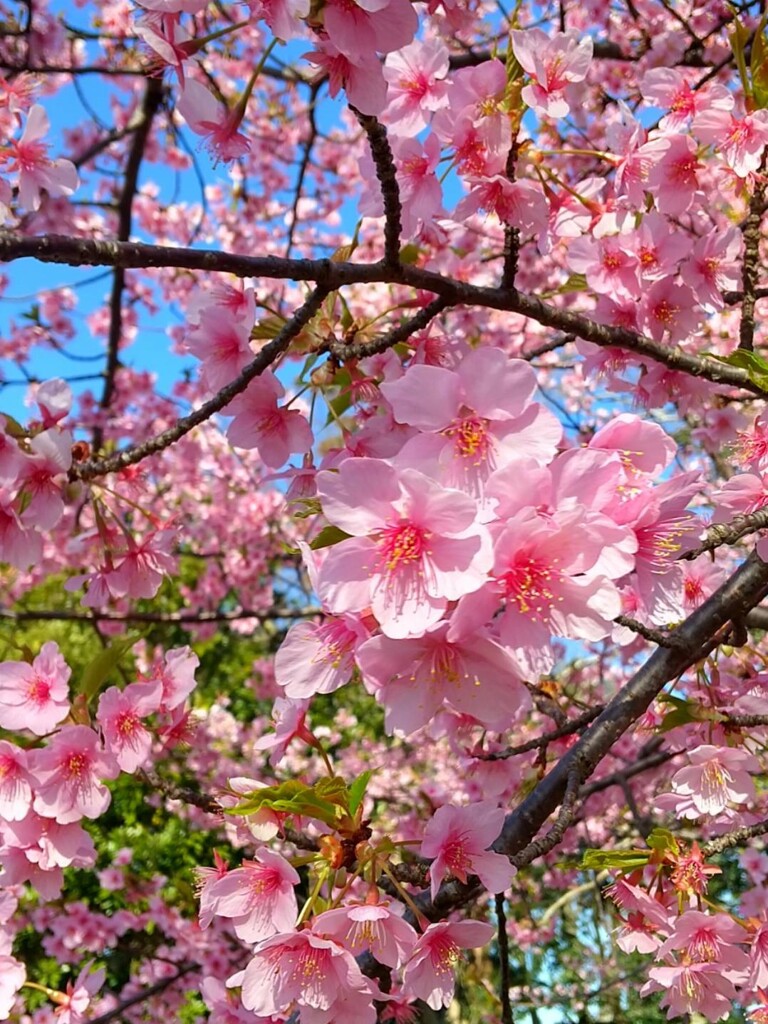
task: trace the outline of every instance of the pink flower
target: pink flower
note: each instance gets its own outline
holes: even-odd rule
[[[214,915],[232,919],[236,935],[244,942],[254,943],[280,932],[289,932],[296,924],[297,904],[294,888],[300,881],[297,871],[278,854],[266,848],[257,850],[254,861],[243,861],[241,867],[228,872],[209,887],[206,893],[206,910]]]
[[[418,937],[414,929],[402,919],[403,905],[387,900],[379,901],[377,892],[374,888],[372,898],[362,903],[353,903],[318,915],[313,922],[313,930],[336,940],[350,950],[354,955],[369,950],[376,960],[393,968],[401,966],[408,958],[414,947]]]
[[[303,26],[301,21],[309,15],[311,6],[310,0],[252,0],[249,4],[253,12],[266,21],[275,36],[284,42],[289,40],[301,33]]]
[[[284,687],[286,695],[290,698],[306,698],[318,693],[330,693],[349,681],[355,666],[354,651],[369,634],[353,616],[329,617],[318,623],[303,622],[292,626],[275,656],[275,677],[278,684]]]
[[[647,142],[642,148],[642,155],[652,158],[647,180],[647,188],[655,197],[657,209],[663,214],[676,216],[686,211],[690,206],[699,187],[697,172],[704,166],[698,162],[696,144],[689,136],[679,135],[663,135]]]
[[[122,690],[112,686],[101,695],[96,716],[103,733],[106,748],[114,757],[121,770],[127,773],[132,773],[145,764],[151,753],[152,735],[140,719],[159,709],[162,692],[161,682],[157,680],[151,683],[130,684]]]
[[[74,983],[68,981],[66,993],[57,1000],[59,1004],[55,1012],[58,1018],[59,1024],[79,1024],[92,999],[93,995],[103,986],[107,970],[101,968],[91,974],[90,971],[93,961],[89,961],[83,968]]]
[[[590,287],[596,292],[621,298],[626,297],[637,297],[639,293],[638,266],[637,256],[628,251],[626,239],[618,236],[595,239],[585,235],[574,240],[568,248],[567,257],[568,266],[575,272],[584,275]]]
[[[25,751],[2,739],[0,743],[0,819],[8,821],[20,821],[25,817],[32,805],[31,777],[27,769],[27,756]]]
[[[259,737],[254,744],[256,750],[271,750],[270,763],[274,766],[281,760],[291,742],[296,738],[306,743],[313,743],[313,738],[305,724],[306,714],[310,703],[309,699],[297,700],[277,697],[273,703],[272,714],[275,732]]]
[[[640,307],[640,317],[644,328],[654,341],[661,341],[666,333],[669,343],[676,343],[684,340],[696,330],[701,320],[701,315],[698,311],[694,294],[687,286],[676,284],[668,277],[654,283],[647,291]]]
[[[507,889],[516,870],[503,855],[488,851],[488,847],[499,837],[504,821],[504,811],[491,801],[482,801],[465,807],[445,806],[438,809],[426,826],[420,853],[423,857],[435,858],[430,866],[431,896],[435,898],[442,880],[449,874],[466,883],[469,874],[476,874],[489,892],[499,893]]]
[[[739,288],[741,282],[738,261],[742,246],[742,237],[739,229],[731,228],[724,231],[708,234],[696,242],[688,259],[681,266],[680,275],[684,283],[689,286],[695,295],[698,302],[715,310],[723,309],[725,305],[722,295],[723,290]]]
[[[424,145],[416,139],[393,139],[393,150],[398,164],[402,214],[403,233],[405,237],[416,235],[420,224],[427,223],[442,213],[442,189],[435,172],[441,155],[440,142],[434,134],[430,134]]]
[[[43,529],[50,529],[58,523],[64,510],[62,493],[66,480],[66,474],[71,464],[72,436],[68,433],[53,429],[49,429],[35,436],[30,443],[32,454],[25,462],[19,475],[19,480],[24,498],[24,510],[21,516],[23,523]]]
[[[242,998],[244,1006],[264,1018],[273,1015],[289,1016],[295,1009],[307,1009],[311,1024],[341,1024],[342,1020],[364,1024],[374,1024],[376,1017],[373,999],[378,990],[364,978],[352,954],[336,942],[319,936],[311,928],[298,932],[276,935],[261,942],[245,971],[229,979],[228,985],[242,984]]]
[[[249,344],[250,330],[248,323],[238,319],[219,307],[213,306],[201,311],[199,325],[186,337],[186,345],[190,352],[203,362],[202,375],[208,388],[215,391],[232,381],[254,357]]]
[[[733,982],[717,963],[692,963],[672,966],[654,967],[648,971],[650,980],[639,990],[641,996],[660,991],[664,992],[660,1004],[669,1008],[668,1017],[678,1016],[688,1013],[701,1013],[710,1021],[721,1020],[731,1015],[732,1001],[738,996]]]
[[[688,751],[689,765],[677,771],[671,780],[674,794],[684,797],[689,797],[699,814],[712,816],[722,813],[731,803],[742,804],[754,798],[755,788],[750,773],[760,772],[760,764],[753,755],[742,749],[702,745]]]
[[[331,548],[320,570],[317,591],[333,612],[359,612],[371,607],[385,635],[397,638],[422,635],[428,627],[440,619],[448,603],[482,586],[492,558],[488,533],[476,523],[477,511],[475,503],[461,492],[444,489],[414,469],[397,470],[375,459],[351,458],[342,463],[337,473],[322,471],[317,478],[318,491],[327,520],[352,536]]]
[[[477,948],[489,942],[494,933],[493,926],[475,921],[464,921],[459,923],[441,922],[430,925],[419,939],[403,974],[403,991],[413,997],[423,999],[434,1011],[449,1006],[453,998],[455,983],[454,971],[461,956],[460,950],[464,948]]]
[[[388,103],[382,118],[392,134],[412,139],[428,125],[432,113],[448,105],[447,84],[445,80],[449,67],[449,53],[440,40],[415,40],[407,46],[388,55],[385,61],[383,73],[388,85],[387,97]]]
[[[763,924],[754,935],[749,953],[750,965],[750,973],[747,982],[747,986],[750,991],[754,991],[758,989],[768,989],[768,924]]]
[[[655,67],[645,73],[640,83],[641,94],[646,103],[659,108],[665,109],[669,112],[659,121],[659,127],[667,132],[675,132],[684,129],[690,120],[702,111],[711,109],[730,110],[734,104],[733,94],[721,84],[710,82],[697,89],[691,87],[684,71],[678,68],[666,67]]]
[[[768,110],[759,109],[739,119],[723,109],[707,109],[697,114],[693,124],[693,130],[703,142],[713,144],[718,152],[722,154],[729,167],[742,179],[759,170],[764,148],[768,142]]]
[[[689,909],[676,919],[671,935],[658,950],[657,960],[674,951],[682,951],[686,960],[694,962],[717,962],[723,970],[745,972],[748,964],[747,955],[737,946],[747,940],[746,929],[724,913],[711,914]]]
[[[155,596],[166,574],[171,574],[176,569],[176,560],[169,550],[176,539],[176,530],[165,529],[151,532],[139,539],[129,535],[125,536],[126,548],[118,557],[114,568],[106,577],[106,583],[112,595],[118,597],[150,598]]]
[[[47,155],[47,144],[41,141],[50,131],[50,123],[44,108],[36,104],[29,111],[24,131],[19,141],[10,141],[11,164],[18,172],[19,201],[26,210],[37,210],[40,205],[40,193],[43,188],[52,196],[70,196],[78,186],[78,175],[75,167],[68,159],[50,160]]]
[[[184,118],[192,131],[205,138],[207,146],[216,158],[226,161],[234,160],[248,152],[250,148],[250,141],[237,131],[244,114],[244,108],[239,104],[231,110],[221,102],[198,81],[192,79],[186,81],[184,88],[176,104],[176,109]]]
[[[540,185],[528,180],[511,181],[501,173],[481,178],[468,176],[466,180],[471,190],[458,204],[452,218],[460,223],[478,209],[496,214],[501,221],[519,229],[526,235],[540,235],[547,231],[549,219],[549,207],[544,193]]]
[[[482,503],[485,483],[492,472],[522,453],[529,454],[541,461],[549,461],[563,432],[557,422],[538,414],[542,411],[532,400],[536,382],[529,366],[522,361],[510,359],[498,349],[478,348],[465,356],[455,370],[423,364],[413,364],[399,380],[384,382],[380,389],[391,406],[396,421],[419,428],[420,433],[405,444],[397,457],[398,464],[414,466],[446,486],[458,488]]]
[[[25,966],[10,956],[0,954],[0,1021],[9,1018],[16,1002],[16,996],[26,981],[26,971]]]
[[[387,88],[380,62],[375,54],[359,53],[352,57],[343,54],[328,40],[321,40],[316,43],[317,48],[303,55],[312,64],[320,69],[315,78],[319,79],[327,76],[329,94],[333,97],[337,96],[341,89],[345,90],[348,102],[364,114],[379,115],[386,105]]]
[[[442,139],[450,124],[455,124],[457,120],[466,118],[477,131],[477,135],[483,146],[497,158],[493,172],[477,164],[473,170],[466,166],[466,156],[457,151],[457,160],[464,165],[462,173],[488,174],[502,172],[503,161],[511,143],[511,131],[509,115],[505,107],[507,81],[506,68],[500,60],[492,59],[477,66],[458,69],[451,75],[450,106],[439,113],[432,126],[437,130],[438,119],[442,128],[438,133]]]
[[[115,778],[120,769],[110,754],[101,750],[95,732],[85,726],[78,725],[62,729],[45,749],[33,752],[31,767],[37,781],[34,808],[40,816],[54,818],[61,824],[76,822],[83,817],[94,819],[100,816],[109,805],[111,796],[101,780]]]
[[[161,680],[163,688],[160,710],[165,713],[178,708],[194,690],[196,685],[195,672],[200,663],[198,658],[189,647],[175,648],[165,652],[162,662],[155,663],[145,681]]]
[[[225,414],[234,416],[226,434],[233,445],[248,449],[257,448],[264,463],[271,468],[279,468],[287,461],[291,453],[304,453],[311,447],[313,440],[312,431],[306,419],[300,412],[283,407],[278,408],[277,400],[285,394],[284,389],[272,372],[267,370],[250,384],[245,392],[235,398],[225,409]]]
[[[408,735],[425,725],[446,705],[460,714],[468,715],[492,729],[507,729],[530,705],[530,696],[520,681],[520,673],[510,654],[486,633],[475,629],[462,634],[457,630],[448,638],[450,625],[439,622],[418,639],[392,640],[385,636],[377,636],[367,641],[358,649],[357,658],[364,682],[386,709],[385,725],[388,732],[398,731]]]
[[[578,40],[574,35],[559,32],[550,37],[540,29],[533,28],[522,31],[512,31],[512,46],[515,56],[524,70],[533,78],[533,83],[522,90],[522,98],[537,113],[557,118],[566,116],[571,109],[565,97],[565,90],[570,84],[583,81],[586,76],[593,54],[593,40],[587,35]]]
[[[68,681],[71,673],[55,642],[50,641],[45,643],[31,665],[25,662],[8,661],[0,664],[0,726],[6,729],[17,730],[27,729],[39,736],[50,732],[69,714]]]
[[[323,27],[331,41],[339,51],[353,61],[358,61],[362,55],[371,55],[375,52],[388,53],[401,49],[412,41],[418,27],[418,17],[409,0],[331,0],[327,0],[323,12]]]
[[[52,378],[40,384],[33,392],[34,401],[40,409],[45,430],[56,425],[67,416],[72,406],[73,394],[69,384],[60,378]],[[68,468],[68,464],[63,468]]]
[[[504,609],[498,620],[499,637],[518,662],[524,677],[551,670],[551,635],[596,641],[610,634],[613,619],[621,612],[620,597],[615,585],[594,567],[603,553],[599,533],[581,527],[583,509],[579,506],[571,511],[546,518],[537,516],[531,509],[525,509],[509,519],[496,538],[492,582],[481,590],[464,598],[452,619],[452,632],[459,628],[467,632],[490,621],[503,603]]]

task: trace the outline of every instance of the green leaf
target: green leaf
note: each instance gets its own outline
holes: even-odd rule
[[[366,770],[357,776],[349,788],[349,810],[351,815],[354,816],[361,804],[369,783],[373,775],[373,770]]]
[[[359,220],[356,225],[351,243],[338,247],[330,258],[332,262],[345,262],[349,260],[356,249],[358,245],[360,228],[363,220]]]
[[[337,791],[338,785],[346,791],[344,781],[339,779],[335,785],[327,786],[336,780],[323,780],[314,786],[310,786],[297,780],[288,780],[280,785],[256,790],[234,807],[226,809],[226,813],[245,816],[255,813],[265,807],[281,813],[297,817],[306,816],[315,818],[333,827],[342,815],[338,802],[339,795]],[[322,783],[326,783],[326,792],[335,799],[325,799],[322,793]]]
[[[677,855],[680,850],[679,844],[673,833],[666,829],[660,828],[654,828],[646,840],[649,846],[656,852],[663,854],[669,851]]]
[[[293,513],[294,518],[301,519],[305,519],[322,513],[322,507],[318,499],[314,498],[301,498],[295,500],[295,504],[303,506],[301,510]]]
[[[557,288],[553,290],[551,294],[566,294],[574,292],[579,292],[587,290],[588,286],[585,275],[578,273],[574,273],[569,275],[566,281]]]
[[[285,318],[277,315],[269,315],[255,324],[250,333],[251,340],[271,340],[280,332],[287,322]]]
[[[340,776],[334,776],[330,778],[324,778],[318,781],[314,786],[314,791],[317,797],[334,804],[347,812],[349,807],[349,792],[345,782]]]
[[[728,32],[729,41],[736,60],[747,103],[747,107],[749,110],[753,96],[751,85],[747,71],[745,52],[751,34],[749,29],[735,16]]]
[[[405,265],[412,265],[417,262],[421,253],[421,249],[414,243],[408,243],[401,248],[399,256],[401,263]]]
[[[28,433],[14,417],[4,412],[0,412],[0,417],[5,421],[4,430],[6,434],[16,439],[27,437]]]
[[[631,850],[617,850],[613,851],[601,850],[588,850],[584,853],[581,866],[585,868],[591,868],[596,870],[609,869],[617,869],[623,871],[629,871],[647,865],[650,859],[650,852],[637,849]]]
[[[768,46],[766,42],[765,30],[768,19],[768,14],[764,14],[755,31],[752,46],[750,68],[755,104],[756,108],[762,109],[768,107]]]
[[[103,650],[85,667],[75,691],[75,695],[81,695],[86,703],[90,703],[117,667],[119,663],[141,638],[140,634],[132,633],[114,640]]]
[[[726,364],[746,371],[750,380],[761,389],[768,392],[768,363],[754,352],[744,349],[738,349],[728,356],[711,355],[711,357]]]
[[[313,550],[317,550],[338,544],[342,541],[347,539],[351,536],[339,528],[333,525],[328,525],[322,529],[314,539],[310,542],[309,547]]]

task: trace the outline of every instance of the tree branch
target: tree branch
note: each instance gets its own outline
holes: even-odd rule
[[[104,458],[92,460],[72,467],[70,474],[73,479],[88,480],[134,465],[150,455],[165,449],[229,404],[235,396],[246,390],[249,383],[270,366],[319,310],[327,293],[326,289],[318,287],[287,322],[271,342],[265,345],[253,361],[244,368],[237,377],[201,406],[188,415],[179,419],[170,428],[138,445],[129,447]]]
[[[0,231],[0,262],[30,257],[49,263],[136,268],[174,268],[231,273],[239,277],[253,277],[313,282],[328,292],[352,284],[380,283],[405,285],[443,297],[449,305],[461,305],[519,313],[543,325],[603,347],[623,349],[667,366],[671,369],[727,387],[736,387],[763,398],[768,397],[768,391],[751,380],[747,372],[707,356],[697,356],[645,337],[629,329],[597,323],[582,314],[559,309],[534,296],[515,291],[479,286],[449,278],[424,268],[383,262],[371,264],[281,258],[276,256],[250,257],[219,251],[88,239],[51,235],[28,237]]]
[[[734,517],[729,523],[710,526],[706,531],[702,543],[694,549],[684,552],[679,556],[679,560],[693,560],[702,554],[716,549],[721,546],[735,544],[745,536],[763,529],[768,529],[768,507],[752,513]]]

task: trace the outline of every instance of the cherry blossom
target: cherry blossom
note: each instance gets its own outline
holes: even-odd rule
[[[0,664],[0,726],[7,729],[27,729],[40,736],[52,731],[67,715],[70,707],[68,682],[71,672],[55,642],[50,641],[45,643],[31,665],[24,662],[7,661]]]
[[[466,921],[456,923],[442,922],[430,925],[419,939],[405,968],[403,979],[403,990],[425,1001],[432,1009],[437,1010],[449,1005],[453,997],[455,967],[461,957],[461,949],[473,948],[490,940],[493,931],[490,925],[474,921]]]
[[[502,892],[508,887],[515,872],[507,858],[499,854],[487,851],[492,842],[497,838],[503,824],[504,811],[491,803],[482,801],[466,808],[447,806],[438,809],[426,827],[420,851],[422,856],[434,858],[430,867],[431,889],[433,899],[446,872],[466,883],[469,873],[478,875],[489,892]]]

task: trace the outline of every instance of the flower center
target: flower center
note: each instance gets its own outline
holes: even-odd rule
[[[36,675],[29,683],[27,687],[27,696],[29,700],[38,705],[44,705],[50,698],[51,685],[48,681]]]
[[[428,541],[430,534],[411,523],[405,522],[395,525],[389,526],[379,534],[379,549],[384,566],[391,573],[421,560],[424,554],[428,552]]]
[[[551,588],[551,581],[559,577],[559,573],[551,565],[530,556],[518,560],[501,578],[507,599],[515,602],[519,611],[535,620],[549,612],[555,602],[559,600]]]
[[[437,974],[452,974],[461,956],[459,946],[447,936],[442,936],[435,939],[431,945],[431,961],[433,969]]]
[[[65,775],[70,779],[80,779],[85,775],[87,770],[89,761],[86,755],[82,753],[73,753],[67,756],[63,766]]]

